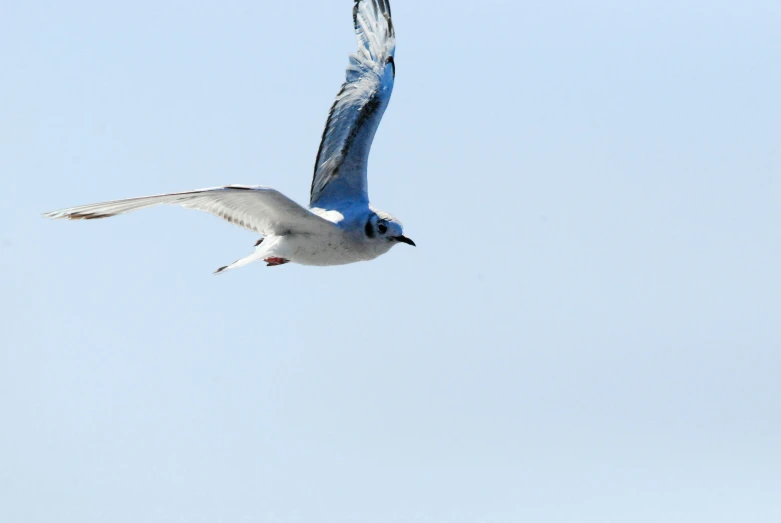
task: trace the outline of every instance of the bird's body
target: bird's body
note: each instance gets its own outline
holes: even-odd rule
[[[331,233],[323,235],[304,235],[296,234],[283,236],[266,240],[257,246],[258,259],[264,259],[275,258],[293,261],[301,265],[318,266],[327,266],[348,264],[363,261],[370,261],[387,252],[393,244],[380,245],[367,242],[356,231],[337,229]],[[272,248],[266,249],[266,241]]]
[[[385,253],[394,245],[393,241],[380,242],[367,240],[365,223],[369,221],[372,210],[367,213],[365,209],[358,207],[352,219],[337,211],[317,209],[312,212],[333,224],[333,227],[324,227],[322,232],[315,233],[293,232],[286,234],[268,236],[257,242],[255,253],[226,267],[221,268],[218,272],[257,260],[266,260],[271,267],[291,261],[302,265],[317,266],[332,266],[372,260]],[[328,218],[338,220],[332,223]]]
[[[338,265],[371,260],[387,252],[397,243],[415,244],[403,235],[401,223],[390,215],[373,209],[369,204],[367,176],[368,156],[374,136],[390,98],[395,77],[395,35],[388,0],[355,0],[353,16],[358,43],[358,52],[351,56],[346,79],[331,109],[318,153],[311,188],[309,208],[304,208],[272,188],[258,186],[228,186],[114,201],[75,207],[47,213],[47,218],[100,219],[164,203],[208,212],[232,223],[263,235],[254,253],[217,271],[221,272],[263,259],[272,267],[290,262],[319,266]]]

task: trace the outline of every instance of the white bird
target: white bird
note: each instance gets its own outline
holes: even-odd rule
[[[217,273],[242,266],[257,260],[264,260],[270,267],[290,262],[319,266],[336,265],[371,260],[387,252],[397,243],[416,244],[402,233],[402,224],[392,216],[370,207],[367,183],[367,164],[372,141],[391,96],[395,75],[395,34],[388,0],[355,0],[353,15],[359,50],[351,56],[344,83],[330,111],[318,153],[311,187],[309,208],[305,208],[272,188],[260,186],[229,186],[127,199],[81,206],[45,213],[46,218],[78,220],[104,218],[162,204],[169,204],[207,212],[262,235],[253,254],[219,269]]]

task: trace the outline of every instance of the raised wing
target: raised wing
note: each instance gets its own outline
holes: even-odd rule
[[[274,189],[258,186],[234,186],[230,186],[120,200],[80,206],[46,213],[45,217],[56,219],[86,220],[105,218],[141,209],[163,204],[179,205],[185,208],[204,211],[224,219],[236,225],[264,235],[272,234],[283,235],[291,232],[317,234],[333,231],[335,227],[332,223],[317,216]]]
[[[388,0],[355,0],[353,15],[358,47],[356,54],[350,56],[350,64],[347,69],[346,79],[330,111],[317,157],[311,189],[310,207],[338,208],[350,203],[359,202],[368,204],[367,161],[373,139],[391,95],[395,74],[395,34]]]

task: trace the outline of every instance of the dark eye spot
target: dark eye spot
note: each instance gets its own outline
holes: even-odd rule
[[[386,61],[386,64],[389,64],[388,63],[392,65],[393,76],[395,79],[396,70],[395,61],[393,56],[389,56]]]
[[[367,237],[372,238],[374,237],[374,231],[370,219],[365,225],[365,233]]]
[[[383,224],[379,224],[378,226],[378,230],[380,234],[385,234],[387,231],[387,226]]]

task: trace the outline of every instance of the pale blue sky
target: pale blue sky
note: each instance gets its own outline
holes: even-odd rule
[[[370,188],[373,204],[398,216],[419,248],[398,247],[374,262],[334,268],[252,266],[215,278],[211,271],[249,253],[257,237],[204,214],[166,207],[94,223],[44,221],[41,212],[76,204],[234,183],[270,185],[305,203],[318,142],[354,42],[348,0],[322,2],[42,1],[0,0],[0,297],[0,521],[11,523],[520,523],[781,522],[781,5],[777,0],[650,2],[392,1],[398,40],[396,88],[370,157]]]

